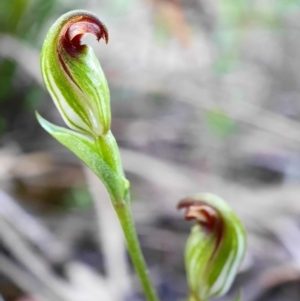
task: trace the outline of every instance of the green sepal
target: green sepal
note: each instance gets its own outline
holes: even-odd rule
[[[59,142],[72,152],[93,171],[104,184],[109,194],[114,205],[121,204],[124,200],[129,188],[129,183],[124,176],[120,161],[117,147],[108,148],[104,140],[100,145],[94,140],[88,137],[68,129],[54,125],[42,117],[36,112],[36,116],[41,126]],[[106,138],[112,146],[114,139],[110,131],[108,134],[112,136]]]
[[[215,239],[213,235],[209,236],[204,233],[199,225],[195,225],[192,229],[188,240],[186,244],[185,259],[186,268],[187,272],[187,280],[189,284],[191,292],[197,295],[197,301],[202,301],[205,297],[209,295],[209,287],[206,285],[201,285],[199,289],[200,278],[205,283],[203,271],[207,265],[214,250],[214,241]]]

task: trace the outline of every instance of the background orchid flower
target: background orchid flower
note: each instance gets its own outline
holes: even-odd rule
[[[187,275],[187,279],[190,290],[190,301],[205,301],[212,297],[224,295],[229,289],[234,279],[245,253],[246,245],[246,235],[242,223],[227,203],[217,196],[208,193],[204,193],[183,199],[179,204],[178,209],[185,208],[186,210],[185,216],[186,220],[195,220],[197,224],[193,227],[185,248],[185,262]]]

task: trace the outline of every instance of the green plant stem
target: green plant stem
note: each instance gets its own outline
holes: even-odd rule
[[[120,221],[125,237],[129,253],[137,274],[138,274],[142,286],[146,297],[148,301],[159,301],[155,290],[150,279],[149,274],[141,249],[137,235],[130,208],[130,202],[124,202],[121,204],[115,205],[115,209]]]

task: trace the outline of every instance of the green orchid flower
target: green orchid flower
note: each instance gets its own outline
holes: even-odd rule
[[[98,40],[103,39],[108,43],[108,33],[104,24],[94,15],[88,12],[78,11],[74,11],[64,15],[56,21],[49,31],[46,37],[42,48],[41,57],[41,65],[44,82],[64,120],[70,128],[82,133],[91,137],[96,137],[104,135],[110,128],[111,119],[110,104],[110,97],[108,85],[106,79],[99,62],[92,48],[86,45],[81,45],[80,41],[82,36],[87,33],[94,34]]]
[[[204,193],[186,198],[179,203],[178,208],[185,208],[186,212],[185,216],[186,220],[195,220],[197,224],[193,227],[185,248],[185,263],[186,267],[188,284],[190,289],[190,301],[205,301],[212,297],[222,296],[229,290],[237,273],[245,253],[246,245],[246,236],[244,228],[240,220],[229,206],[220,198],[212,194]]]
[[[85,11],[71,11],[58,19],[49,30],[43,45],[41,55],[41,69],[44,82],[52,98],[62,117],[71,130],[54,125],[37,114],[38,120],[44,129],[81,159],[102,181],[106,187],[113,203],[122,203],[127,199],[129,184],[124,175],[118,148],[114,137],[110,130],[111,121],[110,96],[108,84],[99,62],[92,48],[81,44],[81,38],[88,33],[95,35],[98,40],[103,39],[108,43],[108,32],[102,21],[92,13]]]

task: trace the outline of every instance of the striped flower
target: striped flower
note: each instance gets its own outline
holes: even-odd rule
[[[190,290],[190,301],[205,301],[212,297],[224,295],[229,289],[234,279],[244,255],[246,247],[246,235],[242,223],[229,206],[220,198],[211,194],[205,193],[186,198],[179,203],[178,208],[185,208],[186,212],[185,216],[186,220],[195,220],[196,224],[192,229],[191,233],[187,242],[185,252],[185,262],[187,274],[187,279]]]
[[[102,22],[94,15],[88,12],[82,11],[73,11],[64,15],[55,22],[48,33],[42,48],[41,57],[41,65],[44,82],[64,120],[69,127],[74,130],[94,138],[104,135],[109,131],[111,120],[109,88],[106,79],[99,62],[91,47],[86,45],[82,45],[80,41],[82,36],[87,33],[94,34],[98,40],[103,39],[108,43],[108,33],[106,28]]]

